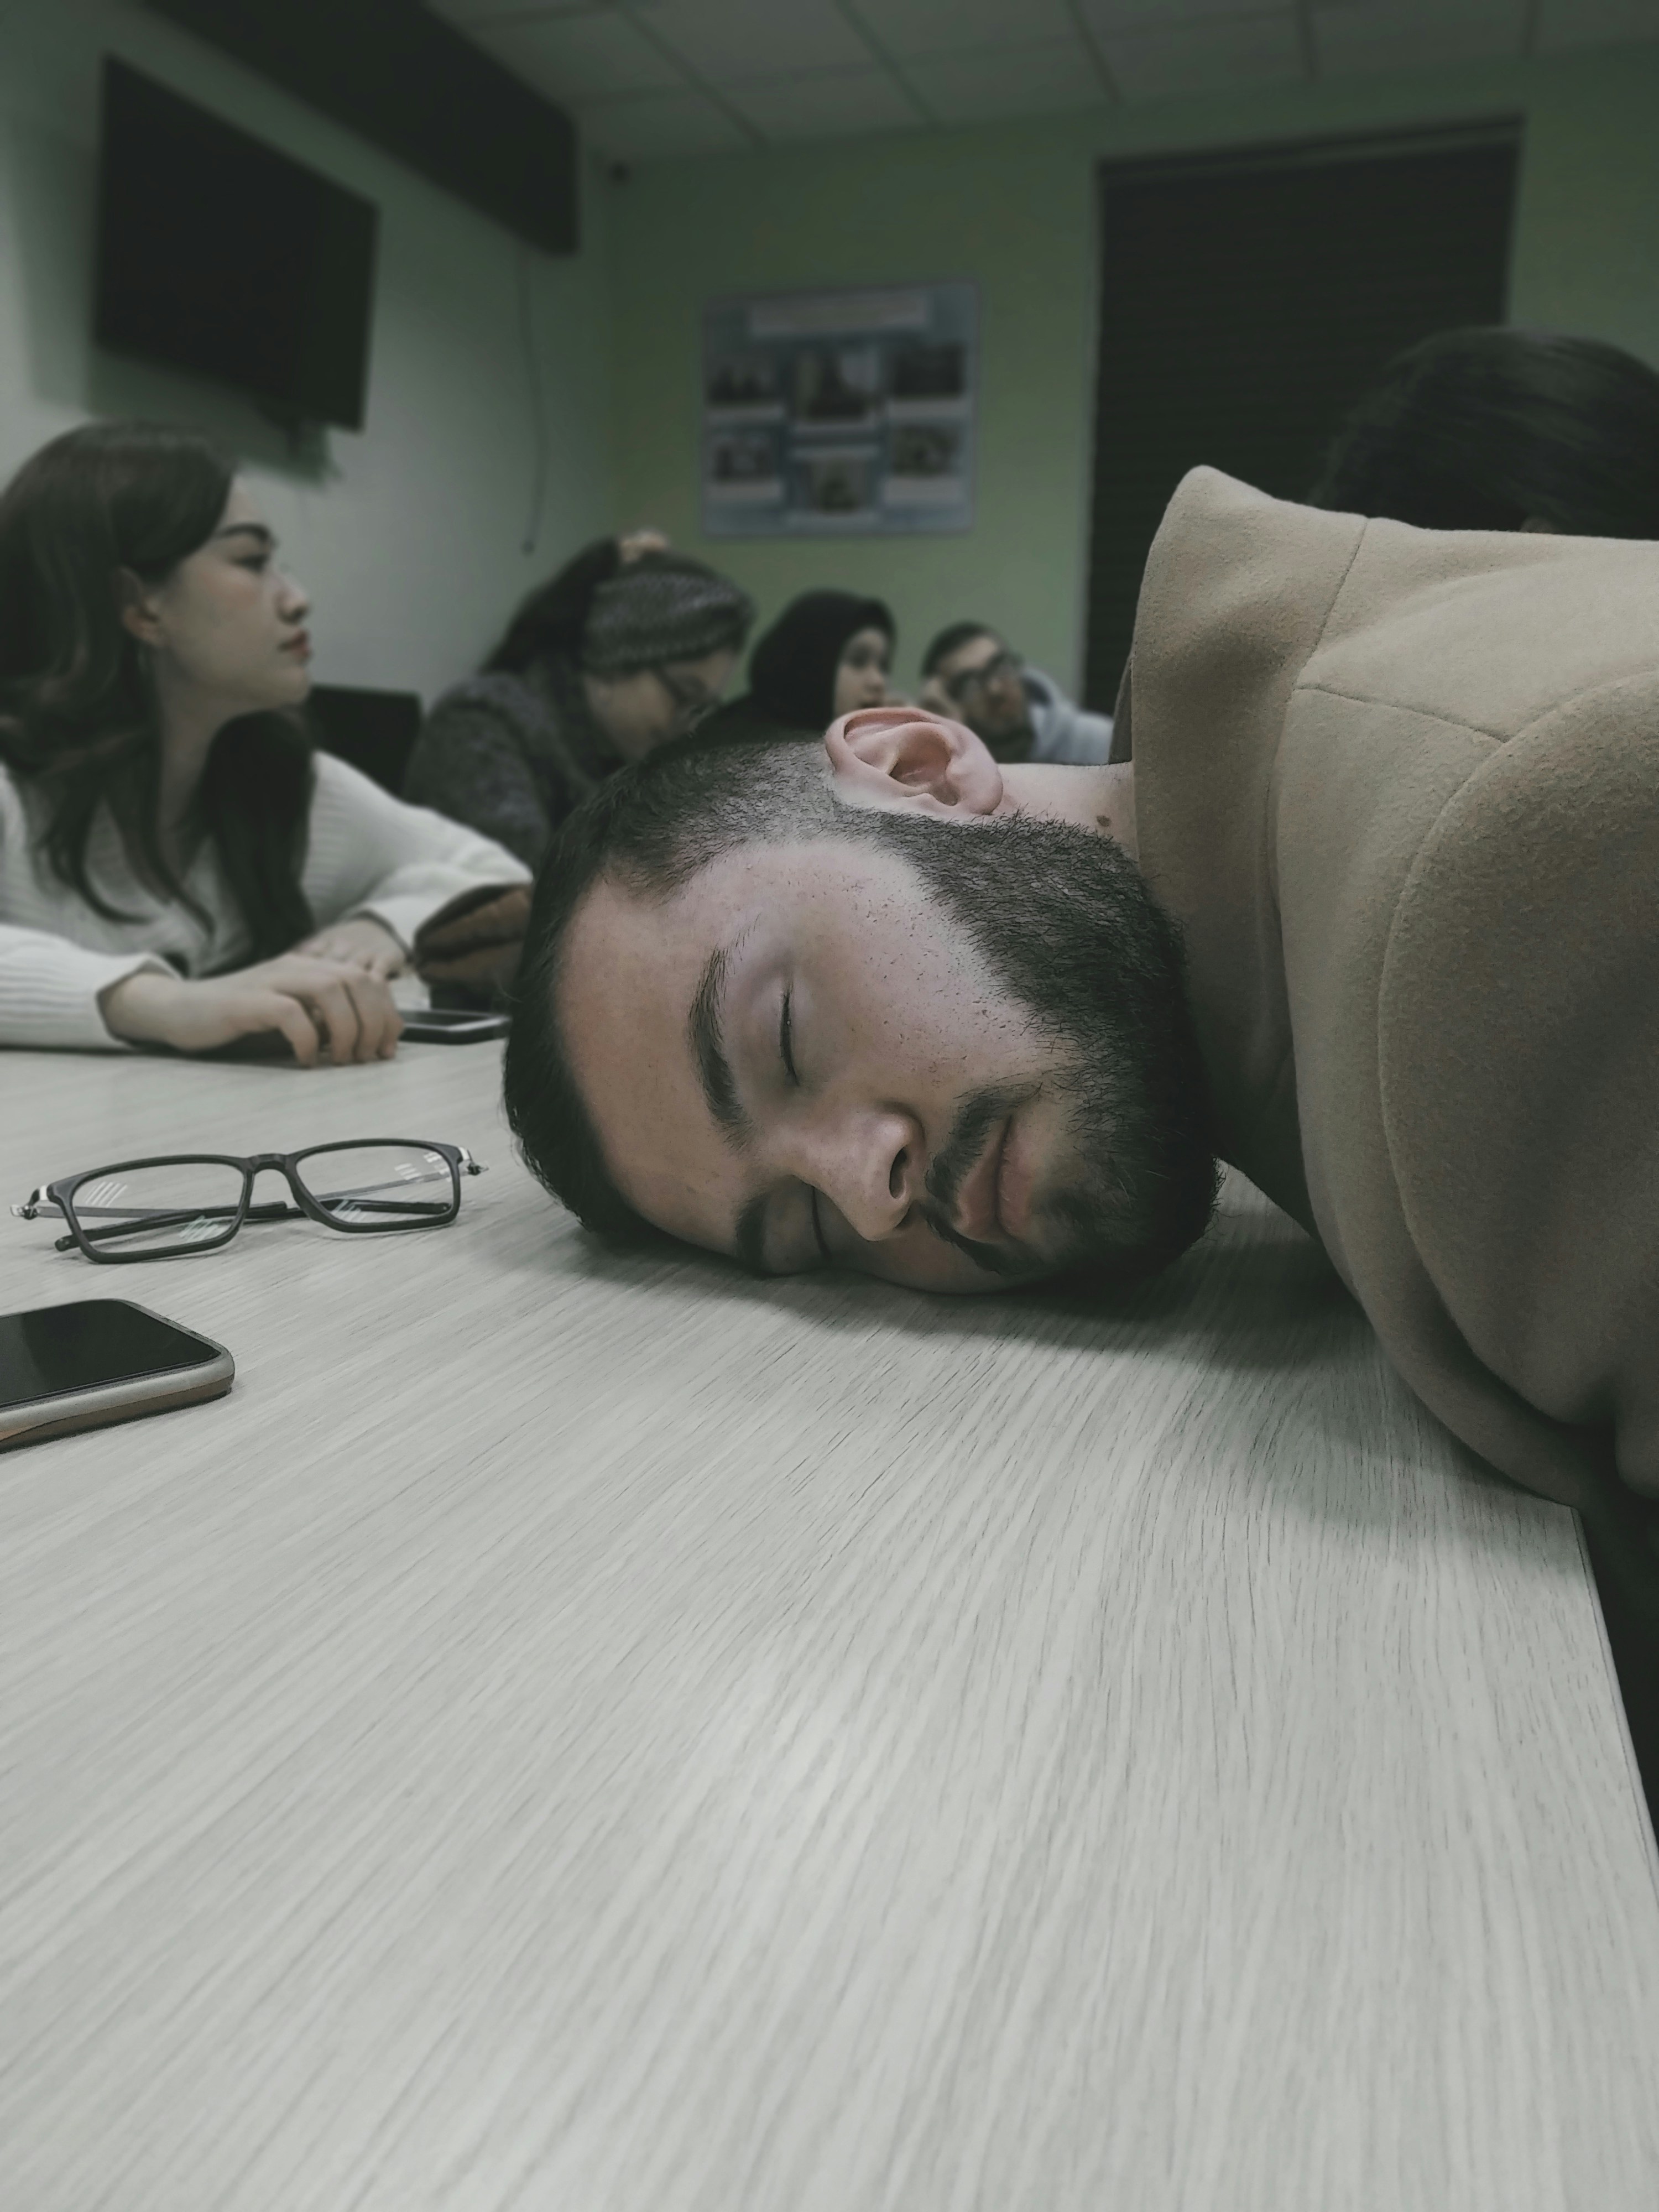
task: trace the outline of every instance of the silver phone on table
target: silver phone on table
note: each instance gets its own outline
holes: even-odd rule
[[[235,1373],[234,1358],[223,1346],[125,1300],[99,1297],[0,1316],[0,1450],[87,1428],[128,1420],[218,1397],[229,1390]]]

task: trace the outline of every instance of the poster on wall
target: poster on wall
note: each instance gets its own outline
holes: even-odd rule
[[[962,531],[971,527],[974,417],[977,368],[977,293],[970,283],[725,298],[707,307],[704,325],[703,532],[714,536],[830,535]]]

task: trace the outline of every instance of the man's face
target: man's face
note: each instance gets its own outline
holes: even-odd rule
[[[965,643],[940,663],[935,672],[943,711],[964,721],[1000,758],[1024,757],[1030,743],[1030,707],[1022,683],[1020,661],[996,635],[986,632]]]
[[[657,900],[602,878],[570,923],[556,1004],[567,1054],[614,1182],[640,1214],[672,1234],[775,1273],[841,1264],[919,1289],[987,1291],[1096,1263],[1123,1241],[1131,1121],[1147,1119],[1131,1066],[1143,1042],[1114,1007],[1107,967],[1147,906],[1133,867],[1107,839],[1062,825],[1010,817],[965,828],[887,818],[864,835],[744,845],[711,862],[671,896]],[[1209,1148],[1199,1144],[1177,1169],[1209,1184]]]

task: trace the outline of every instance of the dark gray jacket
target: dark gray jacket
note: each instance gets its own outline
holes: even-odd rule
[[[489,672],[467,679],[443,695],[431,709],[412,752],[405,778],[404,797],[484,832],[534,869],[558,824],[622,763],[593,721],[576,671],[560,661],[546,661],[521,673]]]

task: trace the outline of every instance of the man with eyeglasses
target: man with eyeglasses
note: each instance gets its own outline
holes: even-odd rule
[[[1113,730],[1111,718],[1082,709],[1067,698],[1051,678],[1027,665],[994,630],[979,622],[963,621],[948,626],[933,638],[923,659],[921,705],[958,720],[972,729],[1000,762],[1032,761],[1078,765],[1103,765],[1109,760]]]

